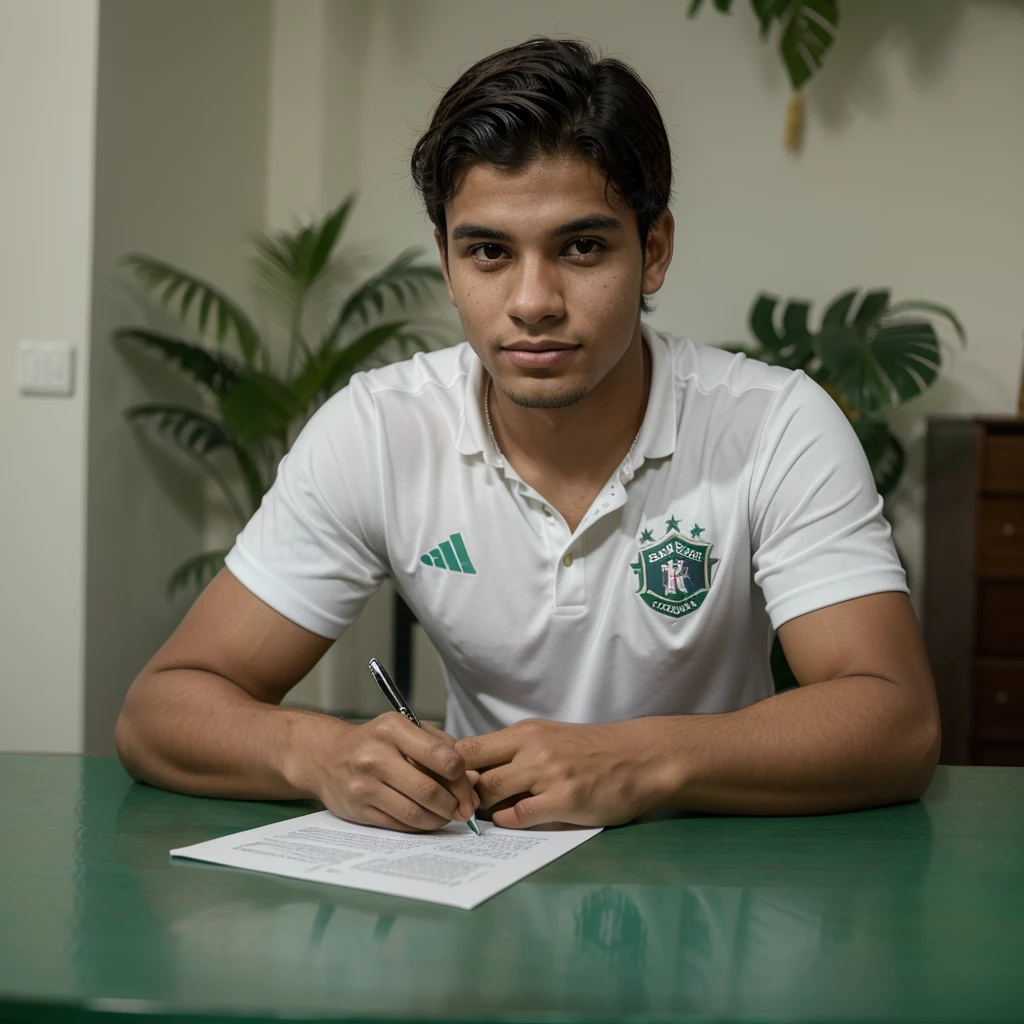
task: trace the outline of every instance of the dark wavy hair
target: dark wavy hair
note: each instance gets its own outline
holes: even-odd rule
[[[445,203],[453,197],[459,171],[480,160],[502,168],[517,169],[542,155],[584,158],[603,172],[607,183],[636,215],[643,252],[650,228],[667,208],[671,195],[672,171],[669,141],[655,99],[636,73],[621,60],[599,57],[582,41],[536,37],[483,58],[463,73],[438,102],[427,130],[418,141],[411,156],[412,177],[432,221],[446,242]]]

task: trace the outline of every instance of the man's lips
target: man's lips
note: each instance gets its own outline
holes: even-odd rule
[[[502,349],[513,364],[525,368],[552,368],[570,362],[577,347],[569,343],[549,341],[539,341],[535,342],[517,342]]]

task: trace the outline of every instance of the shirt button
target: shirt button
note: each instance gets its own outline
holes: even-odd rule
[[[564,566],[569,567],[573,564],[573,556],[571,553],[567,553],[562,560]]]

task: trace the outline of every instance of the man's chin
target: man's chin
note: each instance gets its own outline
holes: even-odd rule
[[[581,383],[551,380],[537,380],[533,381],[495,382],[505,397],[521,408],[554,409],[569,407],[577,403],[587,396],[589,389]]]

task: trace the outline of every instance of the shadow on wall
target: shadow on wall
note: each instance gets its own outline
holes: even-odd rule
[[[916,86],[928,86],[940,78],[951,60],[963,21],[972,7],[1013,8],[1024,18],[1024,0],[846,0],[840,4],[841,18],[835,48],[808,87],[808,99],[819,119],[829,130],[840,131],[858,112],[877,119],[887,113],[892,93],[886,78],[884,50],[895,46],[905,55],[909,78]],[[389,4],[383,9],[383,28],[398,54],[417,55],[426,20],[431,18],[430,6]],[[789,88],[775,45],[757,45],[756,26],[751,17],[751,41],[758,49],[759,77],[767,94],[782,96]],[[676,10],[658,12],[663,32],[688,32],[692,23],[686,16],[686,5],[680,4]],[[617,55],[613,40],[596,40],[600,50]],[[569,7],[565,34],[570,35],[574,11]],[[441,94],[449,83],[428,83]],[[522,40],[505,38],[500,45],[509,45]],[[737,8],[738,14],[746,16],[748,11]]]
[[[841,21],[834,50],[809,88],[809,101],[822,123],[830,130],[837,131],[846,126],[857,112],[876,119],[887,112],[891,95],[884,68],[884,48],[894,45],[905,55],[909,80],[921,87],[931,85],[945,72],[956,44],[961,24],[971,7],[1013,7],[1024,18],[1024,2],[1020,0],[967,0],[955,3],[930,0],[857,0],[841,5]],[[775,88],[782,80],[777,71],[775,53],[769,53],[773,73],[770,81]]]

